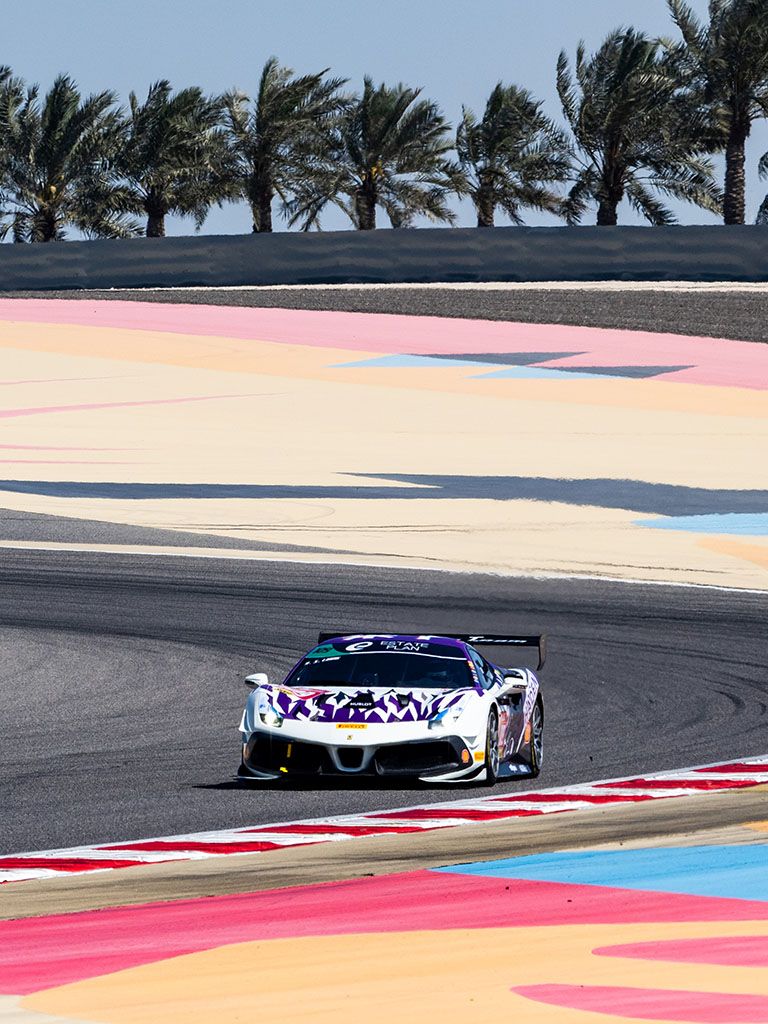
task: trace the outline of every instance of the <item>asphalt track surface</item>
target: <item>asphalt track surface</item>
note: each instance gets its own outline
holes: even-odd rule
[[[766,595],[584,580],[533,580],[395,569],[137,555],[5,550],[0,555],[0,853],[365,811],[472,795],[468,790],[316,783],[240,788],[230,780],[238,762],[237,724],[245,693],[241,677],[258,668],[278,677],[315,639],[318,628],[356,629],[549,632],[551,653],[543,676],[547,705],[547,760],[537,786],[551,786],[765,753],[768,724],[768,650],[765,645]],[[502,784],[512,791],[532,784],[516,780]]]
[[[487,319],[654,331],[768,342],[768,292],[748,292],[732,289],[697,291],[635,290],[629,285],[626,290],[582,288],[575,284],[573,288],[542,289],[484,289],[477,287],[459,289],[394,287],[332,288],[190,289],[146,289],[93,291],[9,292],[0,294],[4,298],[101,299],[348,311]]]

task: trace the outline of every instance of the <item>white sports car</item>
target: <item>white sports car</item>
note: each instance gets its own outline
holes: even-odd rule
[[[248,677],[245,684],[252,688],[241,720],[242,760],[237,776],[242,779],[277,779],[294,776],[346,776],[411,777],[436,783],[481,780],[492,785],[498,777],[522,774],[538,776],[543,760],[544,706],[537,675],[529,669],[500,667],[489,662],[478,652],[477,647],[537,647],[539,670],[545,658],[544,636],[339,634],[320,633],[319,643],[291,670],[283,683],[273,685],[262,672]]]

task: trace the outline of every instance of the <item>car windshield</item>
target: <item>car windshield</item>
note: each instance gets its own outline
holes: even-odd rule
[[[451,649],[451,657],[431,654],[371,651],[355,653],[336,653],[323,657],[313,656],[314,652],[302,661],[288,678],[287,683],[292,686],[347,686],[362,689],[386,688],[431,689],[458,689],[474,687],[474,682],[466,659]]]

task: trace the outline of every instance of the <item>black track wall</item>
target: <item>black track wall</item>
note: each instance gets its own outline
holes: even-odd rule
[[[538,281],[637,280],[768,281],[768,229],[759,226],[717,226],[694,227],[532,228],[380,230],[372,232],[275,233],[271,235],[205,236],[0,246],[0,291],[4,290],[347,283]]]

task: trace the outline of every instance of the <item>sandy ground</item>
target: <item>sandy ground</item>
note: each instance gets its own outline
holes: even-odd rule
[[[5,401],[0,499],[7,509],[207,535],[213,547],[218,537],[332,551],[349,560],[525,573],[555,572],[760,588],[768,585],[768,537],[741,523],[737,533],[648,528],[664,516],[710,513],[725,515],[768,509],[768,473],[756,455],[768,442],[768,398],[762,389],[690,382],[692,370],[668,379],[486,377],[493,367],[435,361],[439,365],[343,365],[380,359],[380,316],[345,322],[346,313],[340,322],[286,326],[280,341],[104,326],[0,321]],[[726,381],[737,369],[712,352],[712,369],[695,372]],[[451,339],[452,350],[478,350],[477,326]],[[418,333],[439,331],[440,322],[414,318],[408,329]],[[748,372],[768,382],[768,359]],[[755,359],[756,347],[742,344],[737,357]],[[260,332],[260,310],[251,310],[253,333]],[[430,334],[408,344],[428,350]],[[518,335],[507,340],[511,351],[526,343]],[[495,324],[492,344],[508,344]],[[187,329],[195,314],[183,314],[178,325]],[[341,345],[326,343],[337,329]],[[641,358],[624,350],[621,362]]]

